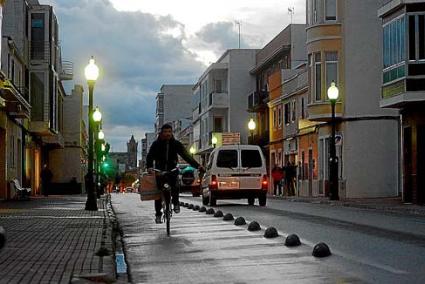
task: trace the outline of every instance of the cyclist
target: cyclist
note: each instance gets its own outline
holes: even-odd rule
[[[187,151],[181,142],[180,142],[174,138],[171,125],[166,124],[162,126],[157,139],[152,144],[148,152],[146,165],[149,173],[153,174],[153,165],[155,161],[155,168],[163,171],[167,171],[176,168],[178,160],[178,155],[179,155],[194,168],[198,168],[201,173],[205,169],[196,161],[192,157]],[[180,213],[179,198],[179,191],[177,183],[178,172],[176,170],[175,174],[170,174],[169,181],[171,188],[172,202],[174,206],[174,213]],[[155,208],[156,214],[155,223],[162,223],[161,218],[162,214],[161,209],[161,200],[155,200]]]

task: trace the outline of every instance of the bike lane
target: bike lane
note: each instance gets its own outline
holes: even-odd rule
[[[356,273],[351,273],[343,270],[341,264],[344,260],[336,255],[326,258],[316,258],[311,255],[313,247],[306,245],[292,248],[284,247],[284,236],[273,239],[267,239],[263,237],[264,231],[252,232],[247,231],[247,226],[236,226],[231,222],[182,207],[180,214],[174,214],[171,223],[171,236],[167,238],[165,224],[154,224],[154,216],[153,201],[141,202],[137,194],[112,194],[112,203],[121,228],[122,228],[124,245],[129,272],[133,283],[292,283],[332,283],[369,282]]]

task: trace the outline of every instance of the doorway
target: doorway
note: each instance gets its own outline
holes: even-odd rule
[[[403,182],[403,193],[404,191],[403,200],[407,203],[411,203],[413,195],[412,192],[412,184],[413,186],[412,177],[412,127],[405,127],[403,133],[403,171],[404,175]]]
[[[425,204],[425,125],[419,125],[417,129],[417,203],[420,204]]]

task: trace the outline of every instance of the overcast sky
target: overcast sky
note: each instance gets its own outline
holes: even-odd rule
[[[208,65],[216,60],[227,49],[238,47],[238,26],[235,22],[241,22],[241,48],[261,48],[291,22],[288,7],[295,7],[294,23],[305,23],[305,0],[170,0],[38,0],[43,4],[53,5],[59,21],[63,60],[72,60],[74,64],[74,80],[66,84],[67,90],[74,84],[81,84],[86,90],[86,84],[83,76],[84,70],[90,56],[94,56],[101,72],[94,91],[94,103],[100,107],[103,114],[103,126],[106,138],[112,144],[112,151],[126,151],[126,143],[133,134],[138,141],[144,137],[144,133],[153,131],[156,93],[163,84],[194,84]]]

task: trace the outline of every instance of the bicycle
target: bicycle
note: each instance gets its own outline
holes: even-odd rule
[[[170,171],[164,171],[156,169],[152,170],[156,172],[157,177],[159,178],[160,184],[158,186],[161,191],[161,200],[163,215],[163,220],[166,224],[167,236],[170,236],[170,223],[172,215],[171,196],[171,187],[168,180],[169,176],[170,175],[179,170],[177,169],[179,168],[175,168]]]

